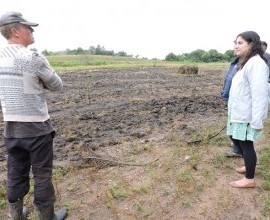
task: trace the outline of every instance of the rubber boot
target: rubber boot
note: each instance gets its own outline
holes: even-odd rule
[[[11,220],[26,220],[27,218],[27,208],[23,206],[23,200],[18,200],[17,202],[13,203],[9,203],[9,211]]]
[[[54,206],[52,205],[44,207],[38,208],[37,207],[37,212],[38,220],[64,220],[67,216],[67,209],[64,207],[59,210],[56,212],[54,212]]]

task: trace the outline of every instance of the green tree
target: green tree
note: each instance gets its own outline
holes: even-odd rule
[[[90,54],[95,54],[95,52],[96,48],[94,46],[90,46],[88,51],[89,51]]]
[[[75,54],[79,54],[77,55],[82,54],[84,53],[84,50],[80,47],[78,47],[75,53]]]
[[[201,58],[203,62],[209,63],[211,59],[210,56],[209,52],[205,52],[202,56]]]
[[[204,50],[199,49],[194,51],[193,51],[189,54],[189,58],[193,61],[197,62],[202,61],[202,57],[205,52]]]
[[[227,61],[231,61],[234,56],[234,54],[233,50],[227,50],[224,54],[224,59]]]
[[[127,56],[127,53],[124,51],[120,51],[116,54],[119,56]]]
[[[210,51],[209,49],[210,61],[211,62],[215,62],[222,61],[223,57],[223,55],[216,50],[215,49],[211,49]]]
[[[42,53],[44,56],[48,56],[49,54],[49,52],[45,49],[46,50],[42,51]]]
[[[166,61],[177,61],[178,59],[178,57],[173,53],[169,53],[165,58]]]
[[[96,45],[98,46],[95,48],[95,55],[101,55],[102,53],[102,49],[100,45]]]

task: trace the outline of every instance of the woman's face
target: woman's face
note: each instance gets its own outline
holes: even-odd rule
[[[240,36],[238,37],[237,38],[235,42],[234,51],[234,52],[236,56],[242,58],[246,56],[249,52],[251,48],[251,43],[249,43],[246,41]]]

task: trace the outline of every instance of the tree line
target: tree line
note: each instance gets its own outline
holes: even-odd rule
[[[199,49],[195,50],[190,53],[185,53],[178,55],[173,54],[175,53],[169,53],[165,58],[166,61],[181,61],[198,62],[202,62],[209,63],[214,62],[231,61],[234,56],[233,50],[228,50],[223,54],[218,52],[217,50],[213,49],[206,51]]]
[[[86,54],[95,55],[99,55],[116,56],[131,56],[132,58],[132,55],[128,55],[125,51],[120,51],[116,53],[112,50],[106,50],[104,46],[97,45],[96,47],[94,46],[90,46],[89,49],[86,50],[80,47],[79,47],[76,49],[67,49],[64,51],[52,52],[51,50],[50,52],[46,50],[42,51],[42,52],[45,56],[62,54],[73,55],[82,55]]]
[[[199,49],[196,50],[189,53],[184,53],[177,55],[173,53],[169,53],[169,54],[165,56],[165,60],[168,61],[178,61],[199,62],[203,62],[207,63],[214,62],[221,62],[226,61],[224,62],[232,61],[230,60],[234,57],[233,50],[228,50],[223,54],[218,52],[217,50],[213,49],[206,51]],[[133,57],[133,55],[129,55],[124,51],[120,51],[116,53],[112,50],[106,50],[104,46],[97,45],[95,48],[95,46],[91,46],[86,50],[80,47],[76,49],[66,49],[66,51],[54,52],[49,51],[45,50],[41,52],[46,56],[61,54],[74,55],[84,55],[88,54],[93,55],[99,55],[116,56]],[[137,55],[133,58],[137,58],[140,56],[138,55]],[[148,59],[144,57],[143,59]]]

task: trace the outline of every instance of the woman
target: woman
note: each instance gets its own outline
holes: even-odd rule
[[[235,41],[235,55],[239,57],[238,70],[232,81],[228,104],[228,116],[227,133],[230,137],[235,145],[239,147],[242,152],[245,166],[236,169],[237,172],[245,174],[245,177],[240,180],[229,182],[230,185],[237,188],[255,188],[255,182],[254,177],[257,159],[256,153],[254,149],[253,142],[262,136],[263,122],[267,118],[268,108],[268,81],[269,70],[267,66],[259,35],[253,31],[246,31],[238,35]]]

